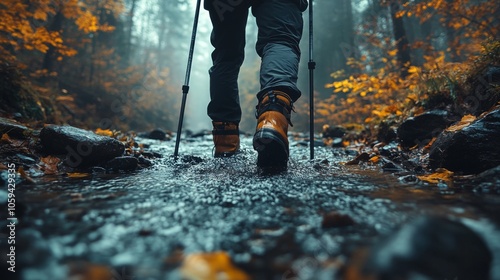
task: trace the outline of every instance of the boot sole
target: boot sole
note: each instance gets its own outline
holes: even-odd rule
[[[277,134],[274,130],[264,128],[256,132],[253,139],[253,147],[258,153],[257,166],[264,169],[286,169],[288,160],[289,154],[288,146],[281,136]]]

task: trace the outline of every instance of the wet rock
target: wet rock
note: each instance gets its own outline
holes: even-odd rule
[[[26,134],[29,130],[27,127],[15,121],[8,119],[0,117],[0,136],[5,133],[9,135],[9,137],[15,138],[19,138],[23,139],[26,138]]]
[[[147,138],[157,140],[165,140],[167,136],[166,132],[163,132],[165,131],[159,129],[155,129],[147,134]]]
[[[493,193],[500,194],[500,164],[499,166],[489,169],[466,181],[461,183],[462,186],[472,188],[474,192],[487,193]]]
[[[328,212],[330,213],[323,215],[322,225],[321,223],[322,228],[336,228],[349,226],[355,224],[355,222],[350,216],[336,212]]]
[[[431,110],[433,111],[426,112],[420,115],[406,119],[397,130],[397,135],[403,147],[411,147],[417,145],[425,145],[434,137],[438,135],[447,127],[457,119],[444,110]]]
[[[485,74],[483,78],[489,83],[500,85],[500,67],[498,66],[490,66],[485,72]]]
[[[117,157],[109,161],[105,164],[105,168],[108,170],[117,171],[132,171],[137,169],[139,163],[138,159],[134,157],[125,156],[123,157]]]
[[[434,217],[420,217],[405,225],[372,248],[364,266],[369,273],[377,277],[373,279],[489,279],[489,275],[492,255],[482,238],[462,223],[444,218]]]
[[[391,125],[386,122],[382,122],[379,126],[377,134],[377,140],[385,143],[389,143],[397,139],[397,128]]]
[[[336,126],[330,127],[329,125],[325,125],[324,127],[323,125],[322,137],[325,138],[341,138],[345,135],[346,131],[346,129],[340,126]]]
[[[442,167],[455,172],[462,172],[468,174],[478,173],[494,167],[500,165],[500,145],[493,139],[500,139],[500,109],[496,109],[486,115],[482,118],[478,119],[462,129],[457,131],[445,131],[436,139],[429,152],[429,163],[432,168],[437,168]]]
[[[44,151],[50,154],[62,155],[66,155],[65,163],[72,167],[81,167],[95,165],[109,160],[122,155],[125,147],[120,141],[106,136],[101,136],[89,131],[69,126],[48,125],[41,130],[40,135],[41,143]]]

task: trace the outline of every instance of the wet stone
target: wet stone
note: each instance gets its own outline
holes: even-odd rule
[[[164,140],[167,138],[167,134],[163,130],[157,129],[155,129],[148,133],[146,133],[140,136],[147,138],[155,140]]]
[[[69,166],[74,167],[82,167],[94,165],[107,161],[123,154],[125,146],[119,141],[110,137],[97,135],[93,132],[69,126],[48,125],[41,130],[40,137],[42,146],[45,152],[51,154],[67,156],[64,162]]]
[[[321,223],[322,228],[336,228],[349,226],[355,224],[355,222],[350,216],[336,212],[330,212],[323,215],[322,225]]]
[[[500,165],[500,146],[495,139],[500,139],[500,109],[496,109],[486,115],[482,118],[476,120],[469,125],[458,131],[445,131],[436,139],[429,152],[429,163],[432,168],[436,168],[443,167],[451,171],[469,174],[479,173],[486,170]]]
[[[417,145],[421,146],[426,144],[431,141],[432,138],[435,137],[456,120],[453,116],[450,116],[448,112],[443,110],[431,110],[433,111],[426,112],[420,115],[406,119],[397,130],[397,135],[403,147],[411,147]]]
[[[137,158],[124,156],[125,157],[118,157],[111,160],[106,163],[105,166],[106,170],[115,171],[132,171],[137,169],[138,165],[139,162]]]
[[[378,279],[417,279],[410,276],[420,275],[419,279],[489,279],[490,266],[492,259],[492,255],[482,238],[462,223],[444,218],[422,216],[404,225],[398,230],[375,245],[371,250],[364,266],[367,271]]]
[[[0,117],[0,136],[5,133],[9,135],[9,137],[15,138],[19,138],[23,139],[27,136],[24,135],[30,130],[27,127],[15,121],[8,119]]]

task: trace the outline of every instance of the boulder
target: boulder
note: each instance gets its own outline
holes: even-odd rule
[[[99,164],[99,163],[108,161],[123,154],[125,147],[121,142],[110,137],[98,135],[90,131],[85,130],[70,126],[47,125],[41,130],[40,135],[41,144],[44,151],[50,154],[57,155],[66,155],[65,163],[71,167],[85,167]]]
[[[458,120],[457,118],[452,116],[445,110],[433,110],[421,114],[415,117],[410,117],[403,122],[397,130],[397,135],[403,147],[411,147],[416,145],[427,144],[432,138],[437,136],[447,127],[454,122]]]
[[[371,249],[365,262],[364,270],[377,277],[372,279],[489,279],[489,275],[492,261],[492,255],[484,240],[477,234],[462,223],[445,218],[422,216],[404,225],[378,243]]]
[[[483,117],[476,120],[469,125],[457,131],[443,131],[436,140],[429,151],[429,162],[431,168],[437,168],[442,167],[455,172],[461,172],[467,174],[475,174],[500,165],[500,145],[498,145],[498,139],[500,139],[500,108],[490,112]]]
[[[132,171],[137,169],[139,162],[138,158],[128,156],[124,156],[122,157],[117,157],[113,159],[112,159],[105,164],[105,168],[108,170],[115,171]]]
[[[25,133],[30,130],[25,126],[15,121],[8,119],[0,117],[0,136],[5,133],[9,135],[9,137],[15,138],[19,138],[23,139],[27,137],[26,136]]]

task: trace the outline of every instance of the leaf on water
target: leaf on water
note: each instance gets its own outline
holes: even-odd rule
[[[417,176],[420,180],[433,184],[437,184],[441,182],[451,182],[453,178],[454,173],[444,168],[438,168],[435,173],[430,174],[426,175]]]
[[[233,265],[229,256],[226,252],[215,252],[211,253],[199,253],[191,254],[186,257],[180,270],[183,278],[189,280],[216,280],[220,279],[233,280],[247,280],[251,278],[244,272]]]
[[[46,156],[48,157],[43,157],[39,160],[41,160],[41,166],[43,171],[45,175],[50,175],[57,174],[58,170],[58,165],[60,161],[60,159],[56,157],[52,156]]]
[[[89,173],[82,173],[75,172],[71,173],[67,173],[65,174],[69,177],[67,178],[83,178],[91,176],[91,174]]]
[[[476,117],[470,114],[468,115],[463,116],[459,123],[456,124],[447,128],[446,131],[454,132],[462,129],[465,127],[466,127],[476,119]]]

